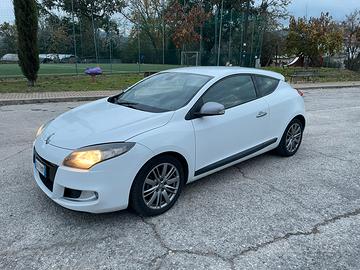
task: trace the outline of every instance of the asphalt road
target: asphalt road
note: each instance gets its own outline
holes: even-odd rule
[[[37,187],[32,176],[31,149],[35,131],[40,124],[80,103],[65,103],[11,106],[0,107],[0,269],[199,269],[360,269],[360,88],[305,91],[305,97],[308,114],[308,121],[302,146],[297,154],[290,158],[281,158],[271,154],[263,155],[205,178],[187,186],[173,209],[160,216],[143,219],[127,211],[98,215],[69,211],[55,204]]]

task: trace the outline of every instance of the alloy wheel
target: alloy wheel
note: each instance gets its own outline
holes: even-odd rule
[[[180,175],[178,169],[173,165],[169,163],[161,163],[153,168],[148,174],[144,182],[142,192],[142,196],[145,203],[149,208],[154,209],[160,209],[165,207],[170,204],[175,197],[179,190],[180,182]]]
[[[302,132],[301,127],[299,123],[293,123],[288,130],[287,134],[286,135],[286,142],[285,140],[286,149],[291,153],[295,152],[299,146],[300,145]]]

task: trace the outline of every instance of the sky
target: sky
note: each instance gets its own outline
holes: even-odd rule
[[[344,19],[346,14],[350,13],[357,8],[360,9],[360,0],[293,0],[291,4],[288,8],[289,14],[298,17],[302,17],[307,15],[309,17],[318,17],[322,11],[328,11],[332,15],[335,20],[340,21]],[[13,7],[12,0],[0,0],[0,23],[7,22],[14,22]]]

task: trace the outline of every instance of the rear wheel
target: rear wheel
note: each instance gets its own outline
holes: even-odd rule
[[[295,154],[299,148],[302,140],[303,130],[303,126],[302,122],[298,119],[293,119],[287,127],[283,135],[279,145],[276,150],[279,155],[287,157]]]
[[[131,189],[130,202],[131,207],[139,214],[143,216],[149,216],[158,215],[163,213],[172,207],[178,198],[182,190],[184,183],[184,172],[181,164],[175,157],[164,155],[155,158],[151,160],[142,167],[135,179]]]

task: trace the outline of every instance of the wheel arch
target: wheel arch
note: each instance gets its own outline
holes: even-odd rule
[[[305,129],[306,121],[305,117],[303,115],[299,114],[293,118],[290,122],[294,120],[294,119],[298,119],[302,124],[303,126],[303,130]]]
[[[159,154],[158,154],[151,159],[161,156],[168,155],[172,156],[178,160],[179,160],[184,170],[184,174],[186,178],[185,181],[185,183],[187,183],[189,178],[189,166],[187,161],[185,157],[181,154],[177,152],[173,151],[166,151],[168,152],[163,152]]]
[[[187,183],[189,179],[189,166],[188,162],[184,156],[178,152],[174,151],[166,151],[159,153],[154,156],[153,156],[148,160],[145,162],[143,166],[152,160],[161,156],[171,156],[177,159],[181,164],[184,170],[185,179],[185,183]]]

